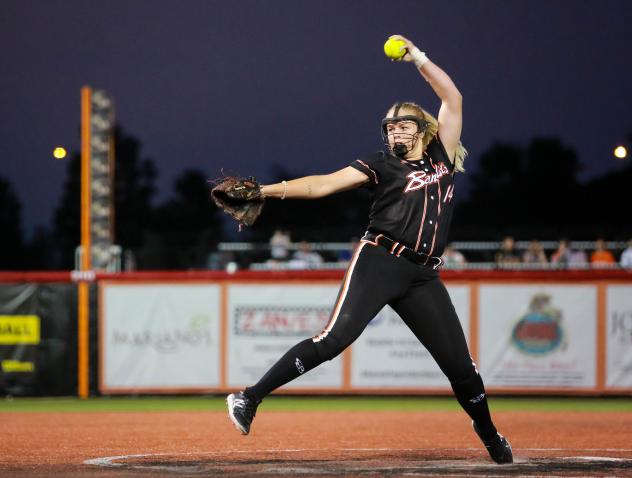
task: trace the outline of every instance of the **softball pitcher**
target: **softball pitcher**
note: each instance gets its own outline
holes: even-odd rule
[[[314,199],[365,185],[369,186],[374,194],[368,228],[349,264],[329,321],[320,333],[295,345],[254,385],[227,397],[229,417],[242,434],[248,434],[258,405],[271,392],[339,354],[356,340],[368,324],[386,304],[391,306],[431,354],[450,382],[457,400],[472,420],[473,428],[496,463],[512,463],[512,447],[497,430],[491,418],[483,382],[470,355],[460,323],[450,298],[438,272],[449,229],[454,203],[454,175],[462,171],[466,152],[460,142],[462,123],[462,96],[450,77],[411,42],[402,36],[393,36],[404,42],[406,53],[401,60],[413,63],[441,100],[437,119],[412,102],[395,103],[388,111],[381,125],[386,150],[358,159],[345,168],[328,175],[310,176],[261,187],[263,197],[284,199],[293,198]]]

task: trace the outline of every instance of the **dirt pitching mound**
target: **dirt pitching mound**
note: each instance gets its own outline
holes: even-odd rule
[[[159,454],[110,457],[87,460],[85,465],[123,472],[142,472],[159,475],[198,476],[220,475],[233,476],[253,475],[260,476],[403,476],[553,476],[557,475],[572,476],[619,476],[632,475],[632,459],[616,456],[618,452],[605,450],[598,456],[594,456],[596,450],[517,450],[515,463],[511,465],[499,465],[492,463],[486,455],[476,450],[437,449],[401,450],[365,449],[311,450],[270,450],[196,453],[184,455]]]
[[[494,414],[499,430],[508,437],[514,449],[515,464],[501,466],[492,462],[474,432],[466,415],[461,412],[266,412],[262,409],[249,436],[242,436],[234,428],[225,412],[120,412],[8,413],[3,416],[4,440],[0,440],[0,476],[41,477],[49,476],[115,478],[129,477],[270,476],[545,476],[632,476],[632,413],[546,412],[500,412]]]

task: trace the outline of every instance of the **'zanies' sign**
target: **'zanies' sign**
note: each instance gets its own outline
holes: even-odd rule
[[[234,334],[239,335],[274,336],[308,336],[317,333],[326,326],[331,310],[331,306],[290,306],[251,305],[247,306],[237,306],[234,310]]]

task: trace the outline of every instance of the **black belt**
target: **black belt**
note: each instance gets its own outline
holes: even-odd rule
[[[408,247],[381,234],[376,235],[367,232],[361,240],[381,246],[388,250],[393,255],[399,257],[403,257],[417,264],[430,266],[434,269],[438,269],[445,262],[439,257],[431,256],[422,252],[416,252]]]

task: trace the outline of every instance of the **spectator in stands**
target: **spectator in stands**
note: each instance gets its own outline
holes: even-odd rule
[[[206,267],[212,270],[222,270],[226,269],[227,265],[231,263],[236,263],[236,259],[234,253],[230,251],[216,251],[210,253],[207,258],[207,262]]]
[[[359,244],[359,240],[356,236],[350,240],[349,248],[339,251],[337,258],[338,262],[349,262],[351,259],[355,250]]]
[[[515,264],[520,263],[520,258],[514,248],[514,237],[508,236],[503,239],[500,250],[496,253],[495,257],[495,261],[497,265],[502,266],[510,266]]]
[[[548,261],[543,248],[541,244],[538,240],[532,240],[527,248],[523,254],[522,261],[523,263],[532,264],[547,264]]]
[[[324,262],[322,257],[316,252],[312,250],[310,244],[306,241],[301,241],[299,245],[299,249],[295,252],[292,258],[291,263],[292,266],[298,268],[306,268],[317,267]]]
[[[582,250],[575,250],[571,249],[568,239],[561,239],[559,243],[558,248],[551,257],[551,264],[556,265],[563,268],[568,267],[582,266],[588,263],[586,253]]]
[[[569,243],[567,239],[560,239],[557,250],[552,254],[551,259],[551,264],[556,265],[562,267],[567,267],[570,262],[572,252],[570,248]]]
[[[595,249],[591,255],[590,262],[595,267],[599,267],[608,266],[616,263],[615,259],[612,253],[607,249],[606,244],[603,238],[598,238],[595,242]]]
[[[285,261],[289,258],[289,253],[288,249],[291,244],[291,239],[289,233],[281,230],[277,228],[271,237],[269,242],[271,255],[271,262]]]
[[[571,250],[570,260],[569,265],[574,266],[586,266],[588,263],[588,257],[585,251],[577,249],[579,250]]]
[[[467,262],[463,254],[455,249],[451,243],[447,245],[441,258],[444,262],[445,268],[456,268],[463,267]]]
[[[620,263],[621,267],[626,268],[632,268],[632,240],[631,238],[628,242],[628,246],[623,252],[620,259]]]

